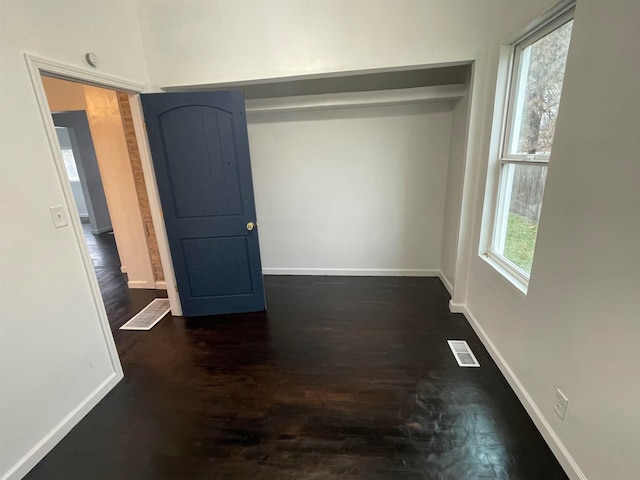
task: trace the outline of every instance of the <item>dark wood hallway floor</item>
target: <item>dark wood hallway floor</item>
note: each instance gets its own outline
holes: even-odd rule
[[[268,313],[190,319],[167,317],[149,332],[119,332],[119,347],[126,378],[27,476],[27,480],[202,479],[405,479],[474,480],[484,479],[549,480],[567,478],[517,399],[462,315],[450,314],[447,309],[448,293],[436,278],[266,277]],[[465,369],[458,367],[445,342],[451,338],[468,340],[482,367]]]
[[[162,290],[129,289],[127,285],[127,276],[120,271],[121,263],[113,233],[92,234],[90,224],[83,223],[84,236],[98,281],[98,282],[114,337],[120,354],[124,352],[135,338],[129,337],[122,337],[119,327],[141,310],[156,297],[166,297],[166,291]]]

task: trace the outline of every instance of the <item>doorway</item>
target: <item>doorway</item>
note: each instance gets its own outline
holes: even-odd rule
[[[117,341],[119,327],[156,297],[166,297],[166,284],[146,189],[128,96],[126,92],[43,75],[41,78],[65,169],[66,177],[73,199],[68,212],[78,220],[97,281],[111,330]]]

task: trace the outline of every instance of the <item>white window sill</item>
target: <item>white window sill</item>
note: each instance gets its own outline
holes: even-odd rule
[[[514,286],[523,294],[526,296],[528,289],[528,282],[523,282],[520,278],[515,275],[507,268],[500,262],[496,260],[486,253],[484,253],[479,255],[482,259],[492,267]]]

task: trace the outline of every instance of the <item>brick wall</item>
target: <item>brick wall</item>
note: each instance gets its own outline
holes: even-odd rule
[[[117,97],[125,133],[138,200],[145,230],[148,248],[154,275],[156,281],[164,281],[164,276],[154,227],[152,221],[150,209],[137,141],[134,129],[132,116],[127,93],[122,92],[118,92]]]

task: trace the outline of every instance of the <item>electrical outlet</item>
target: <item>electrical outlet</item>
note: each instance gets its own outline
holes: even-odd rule
[[[559,388],[556,391],[555,399],[554,410],[561,420],[564,420],[567,408],[568,402],[567,398]]]

